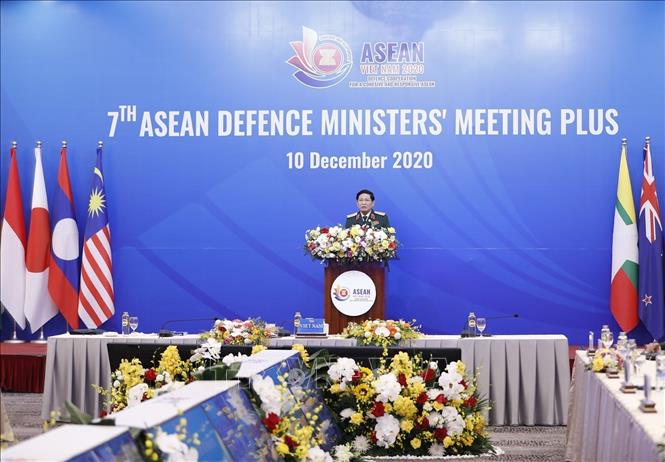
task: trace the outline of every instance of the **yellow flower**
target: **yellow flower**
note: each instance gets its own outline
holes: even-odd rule
[[[289,449],[288,445],[283,442],[278,442],[276,445],[276,449],[278,453],[282,456],[284,456],[288,454],[289,453]]]
[[[406,419],[401,421],[400,426],[401,430],[405,432],[406,433],[410,432],[413,428],[414,426],[413,421],[408,419]]]
[[[394,407],[396,414],[408,418],[412,418],[417,414],[417,409],[411,398],[400,396],[394,401]]]
[[[470,431],[473,429],[474,425],[473,417],[472,416],[468,416],[465,423],[465,428]]]
[[[460,375],[464,375],[465,373],[465,364],[461,361],[457,361],[456,363],[457,369],[457,371]]]
[[[417,438],[413,438],[410,443],[413,448],[416,449],[420,448],[421,444],[421,440],[420,439],[416,437]]]
[[[307,351],[304,346],[305,345],[299,344],[293,344],[292,346],[292,350],[298,351],[304,364],[307,366],[309,361],[309,355]]]
[[[592,370],[595,372],[599,372],[603,370],[604,368],[604,363],[603,358],[599,356],[595,356],[592,363]]]
[[[431,404],[434,409],[438,411],[440,411],[442,410],[444,406],[443,404],[438,402],[439,401],[433,401]]]
[[[423,382],[418,381],[413,383],[409,384],[408,389],[409,393],[412,397],[416,397],[420,395],[421,393],[425,391],[425,386]]]
[[[453,441],[451,437],[450,436],[446,436],[443,441],[444,447],[447,448],[453,444]]]
[[[341,391],[340,389],[340,385],[337,383],[333,383],[330,387],[329,389],[330,393],[335,394],[339,393]]]
[[[251,352],[251,355],[254,355],[263,351],[267,349],[265,346],[261,345],[254,345]]]
[[[352,414],[350,418],[351,423],[355,425],[360,425],[363,421],[363,416],[361,413],[357,412],[353,414]]]
[[[373,398],[373,391],[370,386],[364,383],[362,383],[354,387],[354,395],[357,401],[365,403],[370,402]]]
[[[392,404],[389,403],[385,403],[384,407],[384,411],[387,413],[391,413],[393,411],[393,407]]]

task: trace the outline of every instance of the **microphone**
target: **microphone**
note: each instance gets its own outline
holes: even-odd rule
[[[203,321],[209,321],[214,322],[218,320],[218,317],[208,317],[204,318],[199,318],[177,319],[173,319],[165,321],[160,328],[159,337],[171,337],[176,335],[176,332],[169,330],[163,329],[168,325],[174,323],[192,322]],[[182,333],[177,334],[182,336]]]
[[[508,319],[519,318],[519,313],[511,313],[513,314],[489,317],[485,317],[486,320],[491,320]],[[473,332],[470,332],[468,328],[467,321],[465,323],[460,335],[463,338],[470,337],[474,337],[477,335]],[[483,334],[484,337],[488,337],[492,334]],[[479,315],[475,318],[478,319]]]

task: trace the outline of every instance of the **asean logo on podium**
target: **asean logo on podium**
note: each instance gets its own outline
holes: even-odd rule
[[[352,52],[348,44],[341,38],[331,34],[320,35],[312,29],[303,26],[303,37],[302,41],[289,42],[296,54],[286,62],[297,69],[293,74],[296,80],[308,87],[320,89],[332,87],[340,82],[349,74],[353,63]]]
[[[331,289],[331,296],[332,302],[336,309],[346,316],[359,316],[368,312],[373,305],[376,299],[376,288],[374,283],[368,275],[360,271],[351,270],[343,273],[338,276],[333,283]]]

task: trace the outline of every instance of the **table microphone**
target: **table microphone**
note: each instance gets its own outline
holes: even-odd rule
[[[169,324],[176,323],[189,322],[206,321],[210,321],[214,322],[220,319],[217,317],[208,317],[204,318],[198,318],[178,319],[174,319],[165,321],[160,328],[159,337],[171,337],[177,334],[176,332],[169,330],[163,329]]]
[[[489,317],[485,317],[486,320],[510,319],[519,317],[519,313],[515,313],[508,315],[504,315]],[[467,320],[460,334],[460,336],[464,338],[469,337],[474,337],[475,335],[471,333],[468,329],[468,325],[466,324]],[[490,334],[483,334],[484,338],[492,335]],[[477,316],[476,319],[477,319],[483,316]]]

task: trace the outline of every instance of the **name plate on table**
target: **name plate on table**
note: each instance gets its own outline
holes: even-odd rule
[[[296,335],[297,337],[304,336],[326,336],[327,334],[325,322],[325,318],[302,318],[298,329]]]

